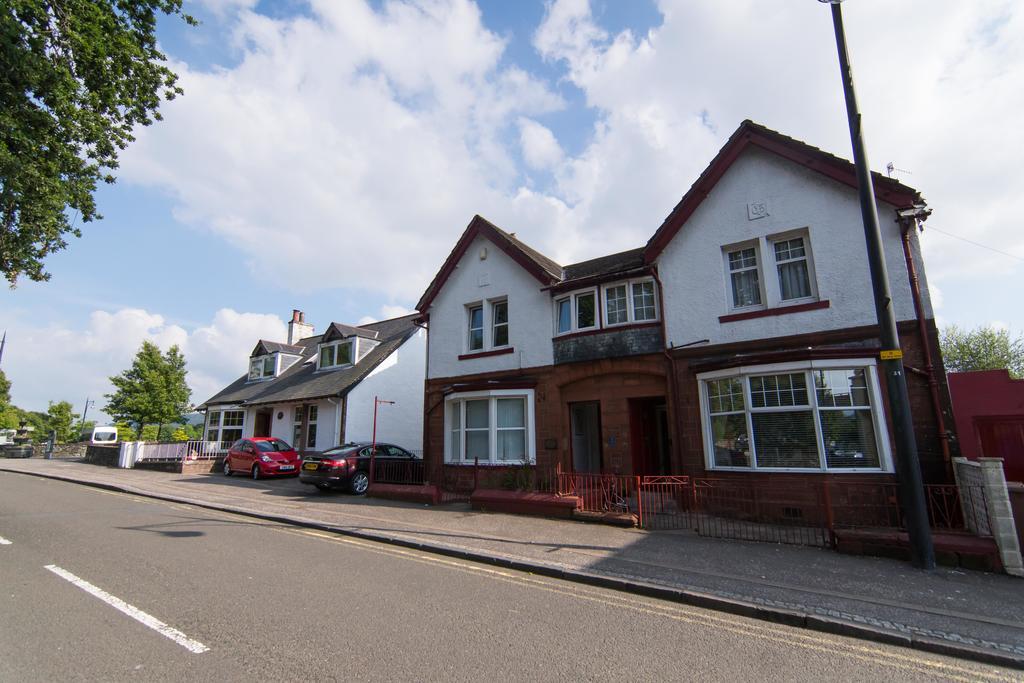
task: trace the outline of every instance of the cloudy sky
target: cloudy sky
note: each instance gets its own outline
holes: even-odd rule
[[[164,106],[165,121],[139,132],[137,141],[123,156],[118,182],[98,194],[104,221],[83,225],[83,237],[46,263],[54,278],[0,292],[0,328],[9,334],[2,367],[13,382],[13,400],[23,408],[45,409],[49,400],[70,400],[79,411],[88,395],[102,407],[108,376],[124,369],[144,338],[184,348],[194,400],[199,403],[246,369],[245,358],[258,338],[283,339],[290,309],[301,308],[315,325],[386,318],[409,311],[473,214],[480,213],[564,264],[642,245],[739,123],[746,117],[848,158],[850,149],[829,10],[815,0],[556,0],[488,1],[186,0],[186,9],[203,21],[197,29],[163,20],[159,35],[186,95]],[[922,238],[939,323],[1007,326],[1016,334],[1024,330],[1024,231],[1016,205],[1023,190],[1024,8],[1011,0],[851,0],[843,5],[872,166],[881,171],[892,161],[900,180],[921,190],[934,210]]]

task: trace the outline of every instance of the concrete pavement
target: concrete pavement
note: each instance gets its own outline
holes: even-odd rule
[[[928,574],[896,560],[838,555],[831,551],[812,548],[708,539],[686,532],[649,532],[590,524],[476,512],[465,506],[428,507],[334,494],[323,495],[293,479],[257,482],[218,475],[187,475],[103,468],[76,461],[31,460],[0,460],[0,469],[103,487],[345,534],[627,591],[798,626],[1024,668],[1024,583],[1008,576],[942,568]]]
[[[813,633],[798,628],[427,553],[261,519],[43,479],[0,473],[0,532],[12,542],[0,548],[0,680],[36,681],[67,680],[275,681],[290,680],[628,680],[789,681],[1017,680],[1019,672],[832,634]],[[192,649],[113,607],[115,601],[127,602],[200,647]],[[81,581],[100,592],[87,593]]]

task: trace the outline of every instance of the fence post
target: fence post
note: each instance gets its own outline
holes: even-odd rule
[[[999,549],[1004,570],[1011,575],[1024,577],[1024,568],[1012,510],[1010,506],[1008,490],[1006,484],[1002,458],[978,458],[984,483],[986,503],[991,531]]]
[[[836,541],[834,525],[834,513],[832,508],[832,504],[830,490],[830,482],[826,480],[822,482],[823,488],[823,500],[826,516],[826,523],[829,540],[830,545],[834,548],[836,545]]]
[[[478,457],[474,457],[474,474],[473,487],[474,493],[478,487],[479,473],[479,461]]]
[[[642,529],[644,526],[643,496],[641,485],[641,479],[640,475],[635,477],[638,502],[639,522]]]

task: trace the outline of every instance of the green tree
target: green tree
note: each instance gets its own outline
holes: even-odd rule
[[[190,440],[189,434],[183,426],[178,426],[173,432],[170,438],[173,441],[186,441]]]
[[[66,443],[74,439],[76,435],[74,424],[80,415],[73,413],[73,408],[71,403],[67,401],[51,402],[48,407],[47,416],[48,425],[47,434],[51,430],[55,432],[57,443]]]
[[[108,400],[104,410],[116,420],[133,424],[146,438],[145,425],[158,425],[152,436],[158,436],[162,425],[183,421],[183,416],[189,409],[188,403],[191,393],[186,382],[185,360],[178,347],[173,345],[164,355],[153,342],[145,341],[136,355],[130,368],[109,379],[115,388],[114,393],[104,395]]]
[[[11,382],[6,377],[5,373],[0,369],[0,411],[2,411],[10,406],[10,394]]]
[[[135,441],[137,435],[134,429],[124,421],[116,423],[118,441]]]
[[[132,128],[159,120],[160,98],[172,99],[182,92],[156,43],[157,15],[178,16],[192,26],[198,22],[181,10],[181,0],[6,0],[0,7],[0,165],[0,271],[13,287],[20,274],[37,281],[50,279],[43,267],[43,258],[66,247],[66,235],[81,236],[75,222],[99,219],[94,197],[98,181],[113,183],[119,152],[134,140]]]
[[[980,370],[1007,369],[1014,378],[1024,377],[1024,337],[1011,337],[1008,331],[986,327],[981,327],[971,330],[964,330],[953,324],[942,329],[940,336],[940,344],[946,370],[952,372],[960,372]]]

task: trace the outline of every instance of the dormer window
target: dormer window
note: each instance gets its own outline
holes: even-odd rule
[[[250,368],[248,377],[249,381],[254,381],[275,377],[277,361],[276,354],[269,355],[252,358],[250,362]]]
[[[319,360],[318,369],[328,369],[352,365],[352,340],[328,343],[320,345],[319,352]]]

